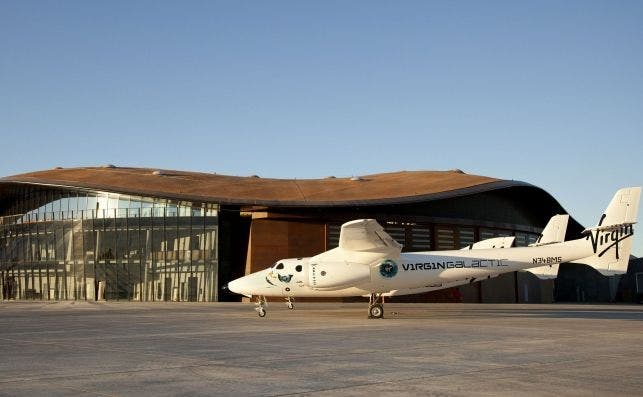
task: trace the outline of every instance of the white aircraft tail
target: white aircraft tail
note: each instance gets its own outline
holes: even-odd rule
[[[540,246],[557,243],[564,242],[569,219],[569,215],[554,215],[549,221],[542,232],[536,243],[530,244],[530,246]],[[523,270],[531,273],[542,279],[552,279],[557,277],[559,268],[559,264],[547,265]]]
[[[580,259],[573,262],[589,265],[604,275],[622,274],[626,272],[632,245],[633,226],[636,222],[641,191],[641,187],[622,188],[616,193],[596,226],[585,230],[583,233],[587,235],[585,239],[591,244],[594,254],[586,258]]]
[[[565,241],[565,237],[568,223],[569,219],[569,215],[554,215],[549,221],[543,230],[536,243],[530,244],[530,246],[540,246],[550,244],[557,243]]]

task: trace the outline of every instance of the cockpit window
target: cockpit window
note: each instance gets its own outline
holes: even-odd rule
[[[279,270],[284,268],[284,264],[283,263],[279,263],[275,266],[277,267],[275,268]]]
[[[297,272],[301,272],[302,271],[302,267],[301,265],[297,265],[295,268],[295,269]]]

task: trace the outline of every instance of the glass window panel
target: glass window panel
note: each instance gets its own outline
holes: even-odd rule
[[[43,199],[47,201],[45,205],[45,212],[48,213],[52,212],[53,210],[53,200],[51,199],[52,195],[50,191],[48,191]]]
[[[88,195],[85,209],[90,210],[95,210],[97,207],[97,198],[94,196],[89,196]]]
[[[216,216],[218,215],[218,211],[215,209],[209,208],[211,209],[207,209],[206,214],[206,216]]]
[[[455,230],[444,227],[436,227],[436,236],[437,250],[450,250],[456,248],[455,235]]]
[[[68,198],[68,208],[75,213],[78,209],[78,201],[79,201],[78,197],[74,196],[72,196]]]
[[[107,206],[106,208],[110,210],[116,209],[119,208],[119,199],[118,195],[113,194],[109,194],[108,199]]]
[[[406,231],[404,226],[394,225],[396,224],[387,223],[384,229],[394,240],[400,244],[405,245],[406,243]]]
[[[479,235],[479,241],[480,241],[488,239],[495,237],[495,233],[493,229],[484,228],[480,228]]]
[[[528,235],[525,233],[516,232],[515,237],[515,246],[518,247],[523,247],[528,245]]]
[[[165,216],[170,217],[176,217],[178,214],[177,207],[174,205],[169,205],[166,207]]]
[[[69,211],[69,199],[70,198],[64,197],[60,199],[60,210],[63,211]]]
[[[117,208],[121,209],[130,208],[130,200],[129,196],[120,196],[118,201]]]
[[[413,226],[411,230],[411,243],[413,250],[421,251],[424,250],[431,250],[431,227]]]
[[[62,262],[65,258],[65,254],[67,246],[65,244],[65,233],[64,222],[53,222],[53,235],[52,235],[55,254],[55,259]]]
[[[462,227],[458,229],[459,233],[459,247],[462,248],[470,245],[474,243],[475,238],[474,240],[475,235],[474,230],[473,228],[468,228]]]
[[[338,247],[339,243],[339,238],[341,227],[341,225],[337,224],[328,224],[326,230],[327,228],[327,249],[335,248]]]
[[[78,210],[86,210],[88,206],[87,202],[88,198],[86,195],[79,193],[77,200],[78,200],[77,207]]]
[[[108,201],[107,197],[103,196],[97,196],[96,199],[96,205],[95,209],[100,211],[108,208]]]
[[[528,244],[532,244],[536,242],[539,236],[540,235],[533,234],[529,234],[528,237]]]
[[[211,259],[212,260],[216,259],[216,253],[217,231],[216,229],[212,229],[213,225],[206,225],[205,238],[205,250],[207,259]]]
[[[61,202],[60,200],[56,200],[52,202],[52,212],[59,212],[61,209]]]
[[[192,216],[195,217],[199,217],[204,216],[204,209],[202,208],[197,208],[193,207],[192,210]]]

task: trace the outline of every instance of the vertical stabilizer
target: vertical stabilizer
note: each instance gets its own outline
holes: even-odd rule
[[[641,190],[641,187],[631,187],[629,188],[624,188],[617,191],[604,213],[599,220],[597,225],[594,229],[608,228],[625,224],[632,224],[636,223]],[[591,228],[585,231],[593,230]]]
[[[590,244],[594,253],[592,256],[574,261],[576,263],[581,263],[589,265],[604,275],[622,274],[626,272],[632,245],[634,230],[633,226],[636,222],[641,191],[641,187],[622,188],[616,193],[605,211],[594,228],[587,229],[582,233],[586,234],[585,240]]]
[[[566,233],[569,219],[569,215],[554,215],[549,221],[542,232],[536,243],[530,244],[530,246],[540,246],[557,243],[565,241]],[[559,270],[559,264],[547,265],[523,270],[533,274],[542,279],[549,279],[556,278]]]
[[[532,246],[539,246],[548,244],[557,243],[565,241],[565,237],[567,229],[569,219],[569,215],[556,215],[551,218],[543,230],[541,234],[536,243],[529,245]]]

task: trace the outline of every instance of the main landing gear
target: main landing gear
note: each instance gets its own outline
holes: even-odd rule
[[[264,296],[263,296],[258,295],[257,298],[256,305],[255,309],[260,317],[264,317],[266,316],[266,312],[265,307],[267,304],[267,302]]]
[[[372,293],[369,300],[369,314],[368,318],[382,318],[384,313],[383,306],[383,298],[382,294]]]

